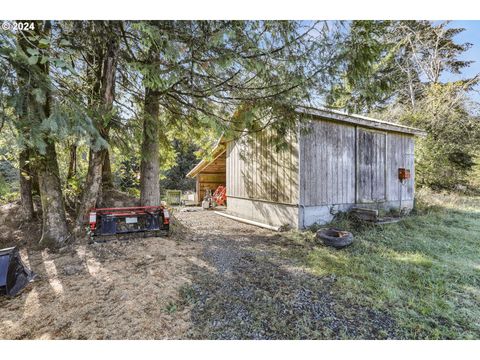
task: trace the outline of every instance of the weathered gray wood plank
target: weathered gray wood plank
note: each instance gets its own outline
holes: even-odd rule
[[[358,180],[359,202],[373,202],[385,200],[385,164],[386,166],[385,157],[386,152],[385,145],[386,132],[385,133],[358,128],[358,148],[357,150],[359,155],[358,160]]]

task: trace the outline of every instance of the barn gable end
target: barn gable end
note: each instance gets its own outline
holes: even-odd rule
[[[413,207],[414,193],[414,134],[402,133],[364,127],[357,124],[338,123],[325,119],[314,118],[307,124],[310,128],[300,139],[300,198],[299,207],[300,229],[316,223],[328,223],[340,211],[347,211],[354,207],[372,208],[380,210],[401,209],[409,210]],[[402,183],[398,178],[398,168],[410,169],[412,177]]]

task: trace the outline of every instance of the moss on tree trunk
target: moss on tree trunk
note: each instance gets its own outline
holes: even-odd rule
[[[84,223],[87,215],[91,208],[95,207],[97,202],[97,198],[100,190],[102,177],[102,170],[105,154],[105,150],[93,151],[90,152],[88,171],[85,186],[83,190],[80,204],[77,210],[76,229],[78,232]]]
[[[160,129],[159,110],[159,94],[152,89],[146,88],[145,95],[145,109],[143,129],[143,137],[141,157],[140,186],[141,197],[140,200],[142,206],[154,206],[160,204],[160,194],[159,175],[160,167],[159,148],[160,144],[159,133]]]
[[[61,247],[69,237],[69,232],[67,226],[63,196],[62,193],[56,152],[54,143],[48,139],[45,154],[38,156],[37,165],[40,193],[42,208],[42,235],[40,241],[41,245],[47,247]]]
[[[20,152],[19,156],[20,190],[21,202],[24,219],[28,221],[32,220],[34,215],[34,211],[32,195],[32,168],[30,164],[30,151],[27,149],[25,149]]]

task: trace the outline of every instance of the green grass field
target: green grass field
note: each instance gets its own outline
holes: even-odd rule
[[[347,219],[338,220],[333,226],[353,231],[356,242],[348,248],[341,250],[326,247],[321,244],[307,247],[298,247],[287,254],[296,258],[314,274],[319,276],[334,275],[337,279],[335,288],[348,302],[375,308],[389,313],[396,322],[401,338],[424,339],[480,339],[480,197],[470,197],[451,194],[436,194],[421,190],[417,195],[417,204],[415,212],[398,223],[379,226],[361,226]],[[291,232],[292,241],[313,243],[314,237],[312,232]]]

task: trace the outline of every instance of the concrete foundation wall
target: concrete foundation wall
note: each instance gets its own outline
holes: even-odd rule
[[[299,228],[303,229],[315,224],[323,225],[332,221],[335,215],[339,212],[347,212],[353,207],[358,207],[381,210],[387,211],[392,210],[399,210],[400,206],[400,201],[387,201],[382,203],[372,204],[341,204],[333,205],[311,206],[299,207]],[[413,209],[413,200],[403,200],[400,207],[408,212]]]
[[[238,217],[263,223],[273,226],[282,226],[287,225],[293,228],[299,228],[299,216],[298,207],[294,205],[282,204],[249,199],[237,198],[228,196],[227,213]]]
[[[273,226],[283,226],[287,225],[296,229],[304,229],[315,224],[323,225],[331,222],[336,214],[349,211],[353,207],[360,207],[387,211],[392,210],[398,210],[400,206],[399,201],[390,201],[374,204],[344,204],[298,207],[293,205],[272,203],[254,200],[228,197],[228,202],[227,213],[242,218],[259,222]],[[413,200],[403,200],[401,205],[404,210],[410,211],[413,207]]]

